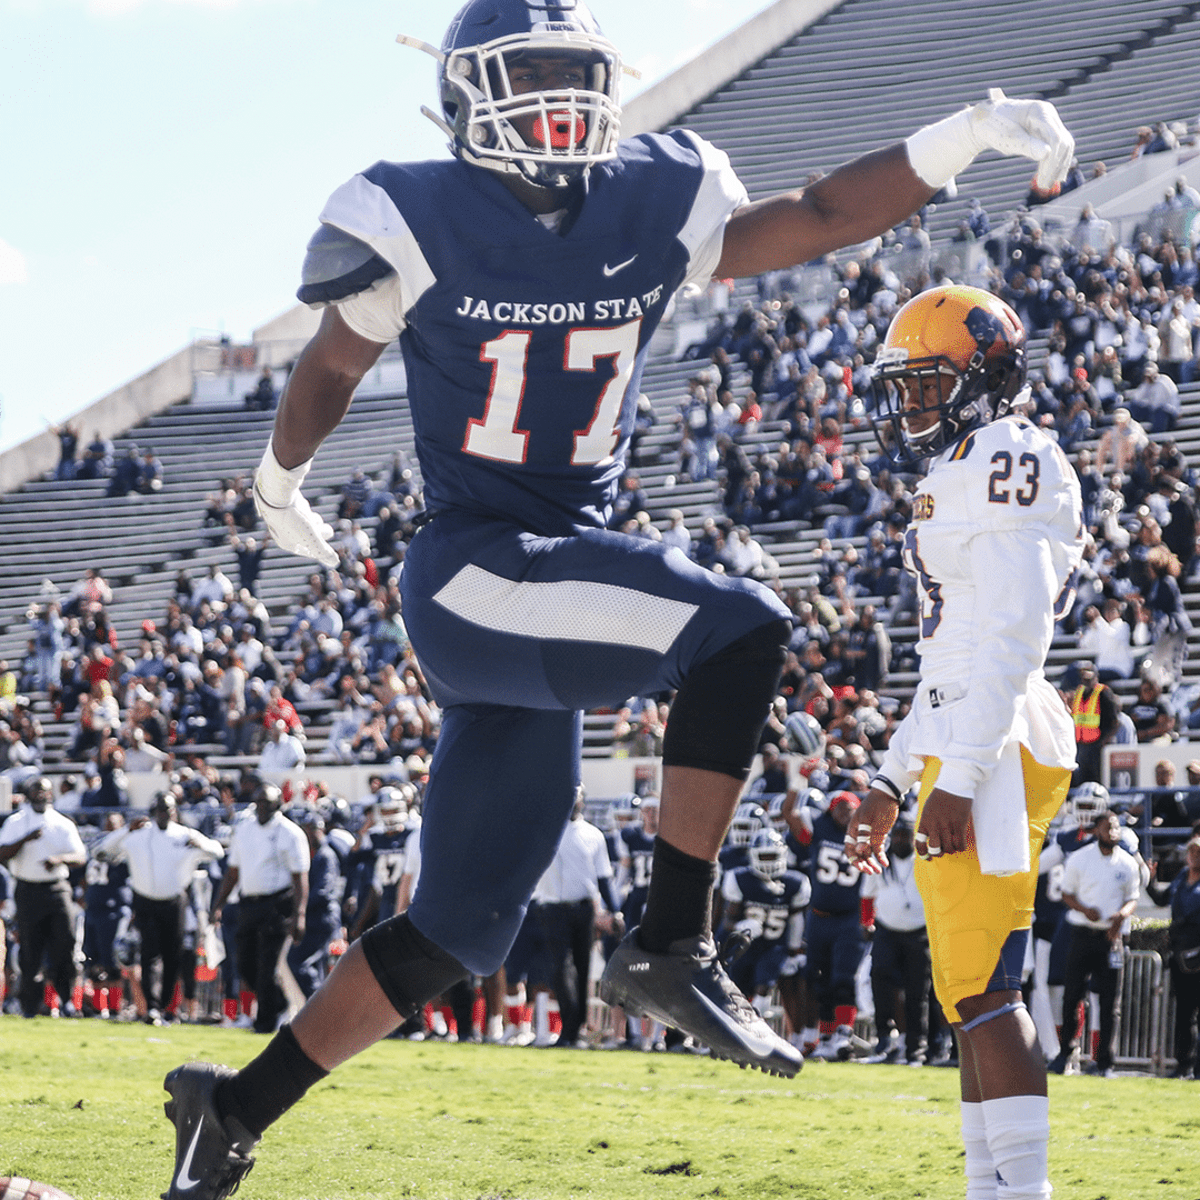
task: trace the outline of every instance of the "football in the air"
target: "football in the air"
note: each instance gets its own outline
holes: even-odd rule
[[[59,1188],[20,1177],[0,1177],[0,1200],[73,1200],[70,1196]]]

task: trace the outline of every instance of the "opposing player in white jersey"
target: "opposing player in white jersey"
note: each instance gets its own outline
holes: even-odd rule
[[[1081,553],[1081,498],[1076,476],[1056,443],[1019,414],[1025,379],[1025,333],[1016,314],[1002,301],[979,289],[949,285],[922,293],[897,312],[876,361],[876,429],[885,455],[901,470],[930,462],[914,500],[904,557],[919,586],[921,679],[909,716],[898,726],[869,794],[846,833],[848,854],[869,874],[887,862],[882,842],[909,787],[920,781],[916,874],[928,920],[935,989],[960,1044],[962,1116],[968,1200],[1050,1196],[1047,1172],[1048,1110],[1045,1064],[1019,987],[1037,880],[1037,859],[1048,826],[1067,794],[1075,756],[1071,718],[1042,671],[1058,614],[1069,600]]]

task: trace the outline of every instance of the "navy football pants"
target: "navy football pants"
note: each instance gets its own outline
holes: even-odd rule
[[[661,544],[605,530],[586,530],[567,538],[541,538],[503,522],[444,512],[419,531],[406,555],[401,581],[405,625],[431,690],[445,712],[422,811],[422,870],[409,916],[418,930],[476,974],[487,976],[499,968],[514,940],[534,887],[555,853],[579,783],[582,710],[675,690],[691,669],[756,628],[791,615],[774,594],[754,581],[715,575]]]

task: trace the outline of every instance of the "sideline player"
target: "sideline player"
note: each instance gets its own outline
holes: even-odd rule
[[[454,19],[439,51],[440,113],[455,158],[441,162],[376,164],[332,194],[306,256],[301,299],[327,307],[280,400],[273,435],[255,478],[255,499],[276,545],[336,567],[330,531],[299,491],[316,451],[345,415],[357,385],[388,344],[400,337],[429,518],[410,543],[401,584],[407,630],[444,717],[424,804],[423,874],[409,911],[366,932],[296,1018],[242,1072],[190,1063],[167,1077],[177,1154],[170,1199],[225,1196],[251,1166],[250,1151],[264,1130],[334,1067],[389,1033],[408,1013],[470,972],[488,976],[500,965],[569,817],[580,776],[581,711],[634,696],[675,692],[664,752],[660,828],[646,913],[612,955],[600,985],[604,1000],[683,1029],[719,1057],[793,1076],[802,1056],[769,1028],[719,966],[709,924],[716,858],[776,691],[791,630],[789,610],[757,582],[705,572],[676,549],[605,529],[633,427],[642,366],[670,298],[683,285],[789,267],[880,234],[911,214],[986,148],[1032,157],[1046,189],[1066,171],[1073,143],[1050,104],[993,96],[895,145],[866,154],[806,188],[750,204],[724,153],[685,130],[618,141],[620,57],[581,0],[471,0]]]
[[[847,851],[863,872],[878,873],[887,862],[882,841],[896,819],[899,799],[919,780],[916,877],[926,912],[936,993],[959,1038],[967,1197],[1049,1197],[1047,1150],[1049,1126],[1045,1063],[1020,988],[1037,880],[1038,851],[1069,786],[1075,756],[1071,718],[1042,671],[1062,602],[1070,602],[1081,553],[1081,503],[1078,479],[1057,444],[1015,411],[1025,396],[1025,331],[1009,306],[980,289],[953,286],[930,289],[906,304],[894,317],[876,361],[876,430],[885,455],[904,470],[930,459],[929,470],[913,499],[913,519],[905,538],[905,561],[919,583],[921,678],[911,712],[895,731],[873,786],[847,834]]]

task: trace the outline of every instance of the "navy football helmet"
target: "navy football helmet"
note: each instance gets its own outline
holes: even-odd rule
[[[911,471],[924,459],[952,446],[972,431],[1005,415],[1029,396],[1024,390],[1026,375],[1026,333],[1012,307],[987,291],[969,286],[949,285],[927,290],[906,303],[894,317],[875,360],[872,381],[875,408],[871,418],[881,450],[892,466]],[[919,408],[905,408],[906,396],[920,397]]]
[[[764,809],[755,802],[743,802],[738,805],[731,822],[727,837],[728,844],[734,846],[748,846],[756,834],[769,828],[769,819]]]
[[[1110,809],[1110,796],[1107,788],[1098,782],[1086,781],[1073,791],[1070,797],[1071,815],[1076,825],[1082,828],[1090,828],[1095,819]]]
[[[421,109],[450,136],[450,150],[463,161],[505,174],[517,174],[536,186],[558,188],[578,180],[594,164],[615,158],[620,124],[619,91],[620,55],[604,37],[584,0],[470,0],[453,19],[439,51],[421,41],[401,35],[397,40],[438,57],[442,115]],[[510,74],[521,61],[541,57],[574,60],[580,68],[581,86],[546,91],[515,92]],[[513,122],[521,118],[530,134],[524,137]]]
[[[787,869],[787,848],[784,838],[774,829],[764,829],[754,835],[750,843],[748,852],[749,866],[761,878],[769,880],[779,878]]]

